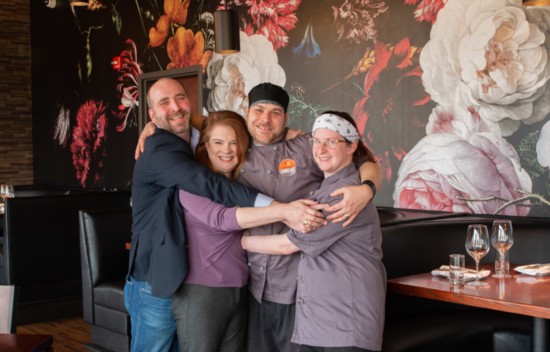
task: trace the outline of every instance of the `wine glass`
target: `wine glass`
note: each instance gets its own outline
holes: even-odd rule
[[[12,185],[6,184],[1,184],[0,187],[0,197],[1,197],[3,202],[5,203],[5,200],[8,198],[13,198],[14,196],[14,189]]]
[[[489,236],[487,226],[482,224],[472,224],[468,226],[467,235],[465,246],[468,253],[475,261],[476,265],[476,277],[475,281],[467,283],[467,285],[472,286],[482,286],[487,285],[487,283],[479,281],[479,261],[490,251]]]
[[[498,278],[508,278],[512,276],[505,272],[506,252],[510,249],[514,242],[513,237],[513,231],[512,224],[510,220],[494,220],[492,227],[492,231],[491,242],[493,246],[498,252],[499,259],[498,261],[500,267],[496,269],[496,271],[493,277]]]

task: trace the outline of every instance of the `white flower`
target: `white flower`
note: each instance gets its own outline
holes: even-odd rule
[[[66,145],[70,131],[70,110],[62,105],[59,111],[57,118],[55,122],[54,131],[54,138],[58,143],[60,145],[64,147]]]
[[[431,31],[430,40],[424,47],[419,59],[423,70],[422,80],[427,91],[434,101],[446,106],[453,105],[460,105],[474,108],[487,123],[498,123],[501,135],[508,136],[516,131],[521,122],[532,123],[542,120],[550,111],[549,96],[550,62],[548,56],[550,49],[550,34],[548,30],[550,22],[550,10],[540,8],[526,11],[519,0],[462,0],[447,2],[444,8],[440,11]]]
[[[537,158],[540,165],[544,167],[550,167],[550,121],[543,126],[540,132],[539,139],[536,145]]]
[[[468,139],[473,133],[490,132],[498,135],[499,129],[493,124],[488,124],[480,118],[479,114],[471,108],[467,109],[460,106],[442,106],[440,105],[435,107],[430,115],[426,129],[426,134],[445,133],[449,133],[454,134],[464,139]]]
[[[208,99],[208,107],[210,111],[232,110],[244,116],[244,109],[248,107],[248,93],[255,85],[265,82],[269,82],[284,87],[287,78],[283,69],[278,63],[278,58],[272,44],[263,35],[254,35],[250,36],[240,31],[240,40],[241,52],[226,56],[215,53],[207,67],[207,87],[211,89]]]
[[[57,1],[55,0],[45,0],[44,3],[48,8],[56,8],[57,4]]]
[[[214,22],[214,18],[212,13],[208,12],[204,12],[199,16],[200,20],[206,23],[206,25],[213,24]]]

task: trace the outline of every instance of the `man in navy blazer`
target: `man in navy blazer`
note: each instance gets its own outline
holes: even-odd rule
[[[186,241],[183,211],[178,198],[178,188],[212,199],[216,202],[231,206],[269,205],[272,199],[242,185],[231,181],[196,162],[192,151],[190,123],[192,108],[184,87],[175,79],[163,78],[153,84],[147,94],[148,114],[157,127],[154,134],[145,141],[145,150],[136,162],[134,170],[132,192],[133,224],[128,277],[125,289],[125,304],[131,316],[132,334],[131,351],[162,351],[177,350],[176,329],[172,313],[171,296],[181,284],[187,272]]]

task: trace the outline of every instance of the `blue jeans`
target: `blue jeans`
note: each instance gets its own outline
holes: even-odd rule
[[[124,289],[124,299],[126,308],[130,314],[131,322],[131,335],[132,333],[130,352],[162,352],[166,351],[179,352],[178,342],[176,332],[176,326],[172,310],[172,299],[156,297],[151,295],[151,286],[147,282],[137,281],[132,276],[128,276]]]

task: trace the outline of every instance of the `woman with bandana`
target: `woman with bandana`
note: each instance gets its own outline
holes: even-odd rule
[[[382,261],[382,238],[376,206],[371,202],[350,225],[344,227],[340,224],[331,222],[306,235],[293,230],[285,234],[268,236],[243,236],[241,243],[244,249],[253,252],[284,255],[302,251],[298,271],[298,285],[296,303],[296,316],[292,342],[300,344],[300,351],[322,351],[328,347],[332,351],[380,351],[382,344],[386,287],[386,273]],[[349,114],[340,112],[325,112],[315,120],[310,141],[314,159],[324,173],[325,178],[319,189],[312,194],[311,198],[321,203],[336,204],[341,198],[329,196],[333,191],[343,186],[360,184],[360,177],[354,163],[356,159],[372,158],[372,154],[361,142],[355,123]]]

